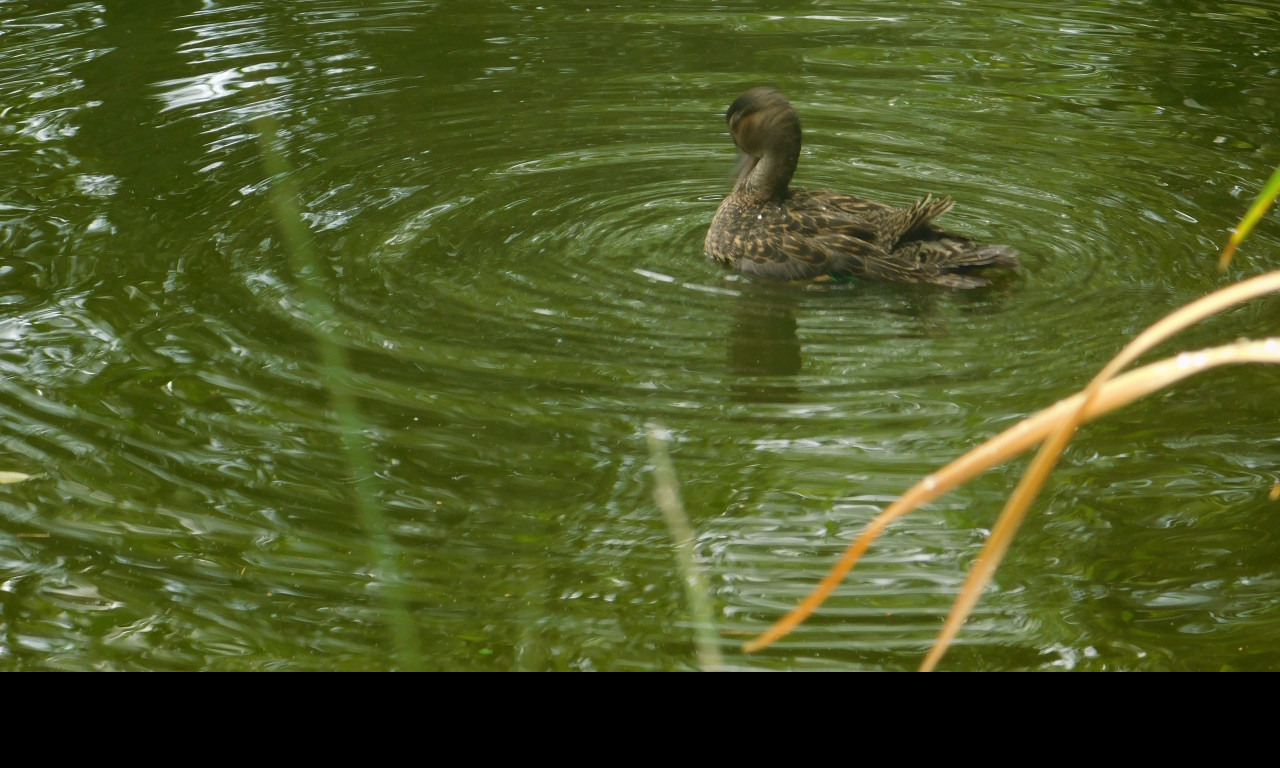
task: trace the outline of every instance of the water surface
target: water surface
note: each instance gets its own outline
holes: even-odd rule
[[[1001,468],[893,526],[819,614],[770,651],[746,657],[735,649],[798,602],[869,519],[918,479],[1024,416],[1076,390],[1134,334],[1169,311],[1235,279],[1275,267],[1280,231],[1268,217],[1229,276],[1215,272],[1215,252],[1278,162],[1280,5],[1114,1],[1076,10],[1042,3],[793,3],[767,14],[756,5],[439,2],[49,2],[0,2],[0,469],[35,476],[0,489],[0,668],[15,670],[177,669],[681,670],[698,668],[690,614],[668,532],[654,503],[645,424],[666,427],[729,669],[907,670],[918,665],[1023,464]],[[1280,507],[1266,499],[1280,465],[1276,371],[1259,368],[1211,372],[1081,431],[944,669],[1191,670],[1280,668]],[[928,192],[955,197],[949,227],[1020,250],[1024,269],[988,289],[960,292],[921,286],[768,287],[727,275],[701,256],[702,237],[734,167],[722,113],[738,92],[765,83],[788,92],[804,120],[806,145],[796,180],[904,204]],[[1262,300],[1186,334],[1162,353],[1277,333],[1277,303]]]

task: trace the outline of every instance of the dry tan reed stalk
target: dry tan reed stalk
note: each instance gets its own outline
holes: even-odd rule
[[[1176,310],[1138,335],[1098,373],[1082,393],[1082,402],[1063,415],[1043,444],[1000,514],[986,543],[971,568],[943,627],[921,666],[921,671],[932,670],[971,613],[1007,550],[1030,505],[1039,493],[1083,418],[1083,414],[1093,403],[1106,383],[1139,356],[1183,329],[1236,304],[1280,290],[1280,272],[1272,272],[1224,288]]]
[[[1223,365],[1245,363],[1280,363],[1280,337],[1255,341],[1245,341],[1195,352],[1186,352],[1100,383],[1095,393],[1081,392],[1027,418],[920,481],[869,523],[864,533],[848,547],[840,559],[804,601],[760,636],[744,645],[745,652],[759,651],[787,634],[816,610],[848,573],[875,538],[893,521],[921,505],[937,498],[988,469],[1018,455],[1051,435],[1054,428],[1078,417],[1082,424],[1196,373]],[[1266,292],[1255,282],[1251,288],[1231,293],[1237,302]],[[1269,290],[1280,290],[1280,272],[1264,276],[1274,278]],[[1133,342],[1153,343],[1157,343],[1144,334]],[[1174,313],[1195,308],[1198,302]]]

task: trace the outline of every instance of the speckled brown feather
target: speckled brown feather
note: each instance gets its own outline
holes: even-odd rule
[[[755,88],[741,95],[731,106],[726,116],[732,137],[744,156],[735,190],[720,204],[703,245],[708,256],[745,274],[768,279],[792,281],[848,277],[901,282],[924,282],[956,287],[978,287],[990,281],[969,272],[984,267],[1017,268],[1017,253],[1005,246],[982,246],[933,225],[932,220],[952,208],[951,198],[928,196],[909,206],[895,207],[829,190],[808,190],[788,186],[799,159],[800,121],[794,109],[782,94],[770,88]]]

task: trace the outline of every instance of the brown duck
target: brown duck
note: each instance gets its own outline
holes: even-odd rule
[[[953,206],[951,198],[927,196],[910,206],[896,207],[834,191],[789,187],[801,150],[801,128],[798,114],[783,94],[771,88],[757,87],[740,95],[725,113],[731,135],[742,156],[735,188],[718,208],[703,246],[708,256],[745,274],[775,280],[825,280],[846,278],[936,284],[958,288],[972,288],[990,283],[973,271],[984,268],[1017,268],[1017,252],[1003,245],[980,245],[936,226],[931,222]]]

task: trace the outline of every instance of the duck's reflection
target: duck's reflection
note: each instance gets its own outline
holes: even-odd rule
[[[965,330],[971,318],[1003,312],[1012,288],[1004,281],[974,292],[945,290],[929,285],[872,284],[834,285],[811,291],[793,284],[739,283],[741,293],[731,306],[733,321],[727,342],[729,368],[734,373],[733,398],[741,402],[788,403],[801,399],[797,378],[805,364],[798,329],[797,316],[811,317],[837,311],[847,320],[847,347],[868,345],[871,352],[896,338],[911,339],[942,337]]]
[[[790,379],[801,371],[803,363],[795,316],[796,292],[750,285],[736,303],[733,310],[734,320],[728,341],[728,364],[736,376],[731,390],[735,400],[746,402],[795,402],[798,398],[798,389]]]

